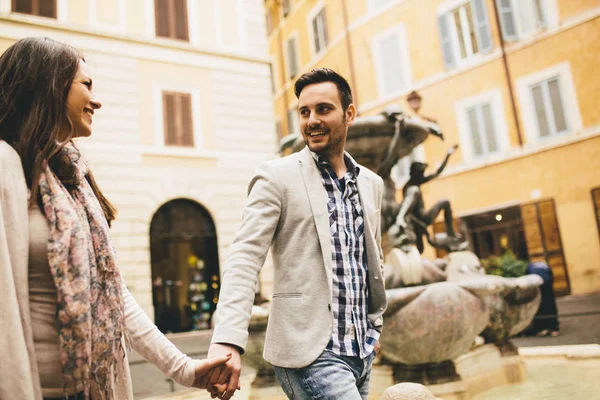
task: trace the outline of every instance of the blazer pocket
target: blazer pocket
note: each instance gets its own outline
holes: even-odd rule
[[[300,298],[302,297],[302,293],[274,293],[272,297],[273,298]]]

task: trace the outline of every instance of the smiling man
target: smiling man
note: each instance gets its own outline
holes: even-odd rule
[[[273,365],[282,388],[290,399],[367,399],[371,366],[377,350],[386,303],[382,272],[382,253],[380,243],[380,217],[383,183],[379,176],[356,163],[344,149],[348,128],[357,116],[349,85],[343,77],[329,69],[314,69],[301,76],[295,84],[300,124],[306,147],[298,153],[261,164],[251,182],[241,226],[232,244],[225,266],[209,357],[234,353],[227,365],[211,376],[209,384],[228,384],[217,393],[224,399],[229,399],[238,387],[241,364],[240,355],[247,345],[250,314],[258,274],[271,247],[274,265],[274,288],[265,342],[264,358]]]

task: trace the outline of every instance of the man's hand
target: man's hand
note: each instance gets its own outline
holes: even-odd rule
[[[374,346],[375,355],[378,355],[380,351],[381,346],[379,341],[378,340]]]
[[[223,365],[232,358],[230,353],[226,355],[209,359],[202,360],[196,365],[195,370],[195,378],[194,382],[192,386],[198,388],[203,389],[207,389],[207,384],[208,376],[210,376],[213,371],[213,369]]]
[[[213,369],[211,374],[207,374],[208,378],[204,387],[212,394],[211,388],[217,385],[227,385],[225,390],[217,395],[224,400],[228,400],[233,396],[234,392],[240,388],[239,378],[241,374],[241,358],[237,347],[231,345],[216,343],[210,345],[207,358],[209,359],[222,357],[231,354],[230,359],[223,365],[221,365]]]

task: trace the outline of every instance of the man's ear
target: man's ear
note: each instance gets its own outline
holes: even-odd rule
[[[349,126],[353,124],[355,120],[357,111],[356,112],[356,108],[354,104],[350,104],[346,110],[345,112],[346,116],[346,119],[347,123]]]

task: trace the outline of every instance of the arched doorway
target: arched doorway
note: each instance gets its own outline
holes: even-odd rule
[[[186,199],[176,199],[163,204],[153,216],[150,227],[150,239],[153,298],[156,325],[163,332],[179,332],[193,330],[209,329],[212,315],[216,307],[220,285],[220,281],[217,237],[214,222],[206,209],[194,201]]]

